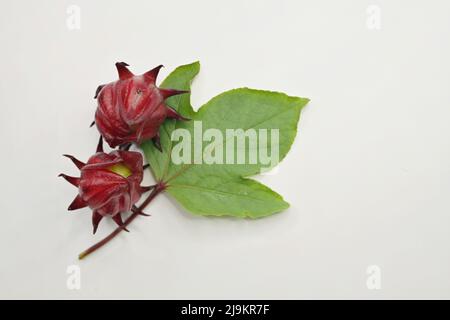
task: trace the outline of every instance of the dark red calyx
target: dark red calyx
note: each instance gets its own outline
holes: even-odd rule
[[[119,61],[116,66],[120,80],[104,85],[98,87],[96,94],[98,105],[95,116],[95,122],[101,134],[110,146],[113,148],[129,143],[141,143],[146,140],[151,139],[157,140],[157,136],[159,128],[166,118],[170,118],[178,120],[188,120],[166,104],[164,100],[172,96],[187,93],[187,91],[172,89],[161,89],[156,86],[156,80],[162,65],[160,65],[141,75],[135,75],[127,68],[128,64]]]
[[[125,212],[131,211],[134,205],[140,198],[142,193],[147,191],[147,187],[140,187],[143,177],[142,155],[138,152],[117,150],[107,154],[103,152],[102,144],[100,139],[97,153],[90,157],[86,164],[69,155],[64,155],[72,160],[76,166],[80,169],[80,178],[59,174],[78,189],[78,194],[69,206],[68,210],[75,210],[89,206],[93,211],[92,219],[94,234],[96,231],[99,223],[104,217],[109,216],[119,225],[122,226],[123,222],[121,214]]]

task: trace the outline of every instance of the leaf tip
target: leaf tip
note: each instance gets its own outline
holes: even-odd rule
[[[295,103],[300,109],[307,105],[311,100],[312,99],[300,97],[290,97],[294,99]]]
[[[199,70],[201,65],[199,60],[197,60],[191,63],[179,66],[177,69],[180,68],[193,68],[197,73]]]

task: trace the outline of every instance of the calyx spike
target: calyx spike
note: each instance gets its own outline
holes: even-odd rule
[[[150,216],[150,215],[145,213],[141,210],[140,210],[134,205],[133,204],[132,211],[133,213],[138,214],[144,216]]]
[[[172,108],[168,106],[166,106],[167,112],[167,117],[170,118],[178,120],[189,121],[190,119],[184,117]]]
[[[77,159],[73,156],[66,154],[62,155],[70,159],[77,167],[77,168],[81,170],[85,165],[86,164]]]
[[[87,203],[82,199],[80,195],[77,195],[75,199],[73,201],[68,208],[68,210],[75,210],[83,208],[87,206]]]
[[[99,93],[100,93],[101,89],[106,85],[99,85],[96,90],[94,98],[95,99],[97,98]]]
[[[159,131],[152,139],[154,146],[161,152],[163,152],[162,149],[160,138]]]
[[[122,229],[128,232],[130,231],[123,226],[124,224],[120,213],[118,213],[112,217],[113,221],[119,226],[124,228]]]
[[[62,177],[67,181],[73,185],[77,187],[79,186],[80,178],[78,178],[66,175],[62,173],[57,176]]]
[[[97,152],[101,152],[105,151],[103,149],[103,137],[100,135],[99,141],[97,147],[96,152],[99,153]]]
[[[182,90],[170,89],[165,89],[159,88],[159,90],[162,95],[164,99],[168,98],[172,96],[187,93],[189,93],[189,91]]]
[[[128,64],[124,62],[117,62],[115,65],[118,71],[120,81],[121,80],[125,80],[130,78],[134,76],[134,74],[127,68]]]
[[[155,185],[152,185],[148,186],[141,186],[141,191],[142,193],[147,192],[154,189],[157,186]]]
[[[95,234],[97,230],[99,224],[103,217],[104,216],[100,215],[97,211],[94,211],[92,216],[93,230],[93,234]]]
[[[145,73],[144,72],[144,77],[150,82],[153,84],[154,84],[156,80],[160,70],[163,66],[164,65],[159,65],[151,70]]]

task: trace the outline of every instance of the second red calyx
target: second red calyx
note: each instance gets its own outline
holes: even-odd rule
[[[143,192],[150,190],[153,187],[140,187],[143,177],[143,157],[139,152],[116,150],[109,153],[103,152],[102,139],[101,139],[96,153],[85,163],[70,155],[64,155],[71,159],[80,170],[80,177],[74,177],[63,174],[59,174],[78,189],[78,194],[68,208],[68,210],[74,210],[86,207],[90,207],[93,211],[92,217],[93,231],[95,233],[98,227],[99,222],[105,217],[111,217],[119,226],[123,225],[122,213],[127,212],[133,209],[135,204],[140,198]]]

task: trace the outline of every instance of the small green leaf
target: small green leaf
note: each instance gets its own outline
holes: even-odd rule
[[[256,218],[266,216],[284,210],[289,206],[282,197],[267,187],[253,180],[245,178],[269,169],[268,163],[263,163],[259,157],[249,165],[249,152],[259,152],[258,145],[252,145],[247,140],[244,147],[234,143],[233,148],[235,156],[238,151],[245,152],[245,163],[237,164],[234,157],[234,163],[226,163],[226,145],[232,137],[227,136],[227,129],[259,130],[265,128],[267,133],[274,129],[278,129],[279,143],[273,146],[269,133],[265,150],[267,155],[278,150],[279,162],[283,159],[289,150],[295,138],[301,109],[309,100],[305,98],[291,97],[281,93],[242,88],[225,92],[212,99],[196,112],[192,110],[189,93],[167,101],[169,105],[192,121],[166,121],[160,130],[163,152],[158,151],[151,143],[146,143],[142,146],[156,179],[167,184],[167,191],[187,210],[195,214],[220,216],[225,215]],[[194,162],[196,146],[192,140],[189,155],[191,162],[178,164],[172,159],[172,151],[179,142],[172,142],[171,135],[175,129],[186,129],[194,141],[195,134],[199,132],[199,125],[202,133],[209,129],[215,129],[225,138],[222,140],[200,141],[201,159],[210,154],[207,150],[223,148],[223,163]],[[178,67],[163,83],[163,87],[188,90],[193,77],[199,72],[199,63]]]

